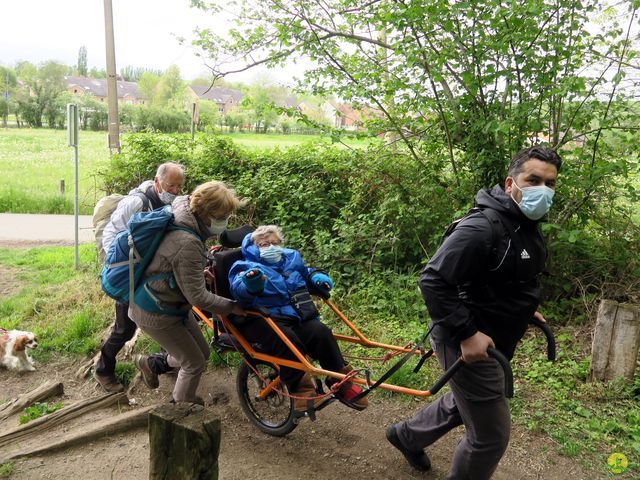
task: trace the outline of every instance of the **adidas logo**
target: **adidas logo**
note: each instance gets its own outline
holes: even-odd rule
[[[523,249],[523,251],[521,253],[521,259],[530,259],[530,255],[529,254],[526,250],[527,249]]]

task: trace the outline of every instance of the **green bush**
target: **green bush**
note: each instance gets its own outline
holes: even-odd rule
[[[461,216],[472,204],[475,193],[472,173],[464,169],[453,179],[442,154],[436,147],[429,151],[432,161],[420,163],[407,154],[379,149],[349,151],[315,143],[283,149],[247,151],[218,136],[199,136],[194,142],[186,135],[140,133],[126,136],[121,154],[116,156],[102,176],[107,192],[125,192],[146,179],[152,178],[159,163],[170,159],[186,165],[187,177],[184,191],[190,191],[198,184],[213,179],[223,180],[235,188],[239,195],[250,199],[249,206],[238,215],[237,223],[261,224],[274,223],[282,226],[290,246],[300,249],[308,263],[328,268],[343,288],[366,284],[371,277],[388,278],[382,275],[414,275],[439,246],[443,230],[452,220]],[[604,295],[623,300],[637,298],[640,267],[637,256],[629,256],[627,252],[640,251],[639,227],[629,218],[636,195],[620,165],[601,162],[599,177],[585,180],[580,174],[581,159],[577,154],[568,151],[549,223],[542,225],[549,242],[549,277],[545,279],[546,297],[554,301],[555,320],[583,320],[595,302]],[[624,193],[622,201],[615,194],[618,190]],[[586,198],[579,197],[582,191],[590,192]]]

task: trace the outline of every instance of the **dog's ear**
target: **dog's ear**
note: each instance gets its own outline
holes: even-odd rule
[[[14,346],[14,350],[17,351],[24,351],[26,348],[26,346],[29,341],[29,337],[26,335],[21,335],[16,338],[16,340]]]

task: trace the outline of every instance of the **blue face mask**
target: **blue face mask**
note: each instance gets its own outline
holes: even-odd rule
[[[513,184],[522,193],[522,197],[520,203],[516,202],[524,215],[531,220],[538,220],[548,213],[552,205],[552,201],[555,191],[547,186],[535,186],[519,188],[514,179]]]
[[[283,253],[283,247],[278,245],[271,245],[267,247],[260,248],[260,258],[267,263],[274,264],[280,261],[282,257]]]

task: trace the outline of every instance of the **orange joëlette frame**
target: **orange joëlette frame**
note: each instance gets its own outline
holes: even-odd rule
[[[300,370],[314,376],[325,376],[342,380],[347,375],[336,372],[330,371],[315,367],[294,345],[271,318],[256,311],[249,311],[254,317],[259,317],[269,325],[294,354],[298,361],[284,359],[256,351],[224,314],[218,316],[227,333],[231,334],[249,356],[254,359],[268,362],[280,366],[284,366]],[[390,345],[372,341],[366,338],[356,327],[337,307],[331,300],[322,299],[356,336],[334,334],[334,337],[338,340],[359,344],[367,348],[378,348],[399,353],[409,353],[413,348]],[[419,390],[385,383],[381,383],[378,387],[390,391],[421,397],[426,397],[432,395],[431,390]],[[212,321],[198,308],[192,307],[195,314],[212,329],[214,328]],[[370,385],[364,380],[350,375],[349,381],[366,386]],[[416,355],[422,354],[418,349]]]

